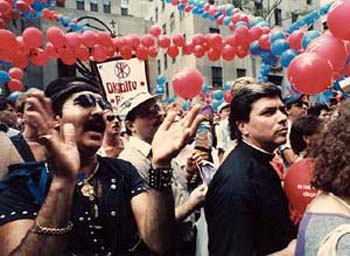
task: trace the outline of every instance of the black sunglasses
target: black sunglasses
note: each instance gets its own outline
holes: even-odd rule
[[[107,121],[110,122],[114,121],[116,118],[120,123],[121,120],[119,116],[120,115],[107,115],[106,118]]]
[[[82,94],[75,98],[74,100],[74,104],[86,108],[96,107],[96,104],[98,104],[102,110],[105,110],[109,108],[110,107],[110,103],[103,98],[96,99],[95,97],[89,94]]]
[[[135,111],[133,111],[136,117],[137,116],[143,118],[154,116],[156,116],[161,110],[160,106],[157,104],[156,104],[152,106],[147,108],[143,106],[142,106],[139,108],[135,109]]]

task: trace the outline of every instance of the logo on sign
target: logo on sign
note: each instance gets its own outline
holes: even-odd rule
[[[130,71],[131,71],[130,67],[127,63],[123,62],[118,62],[117,64],[116,62],[115,69],[115,73],[118,78],[123,79],[121,78],[126,78],[130,75]]]

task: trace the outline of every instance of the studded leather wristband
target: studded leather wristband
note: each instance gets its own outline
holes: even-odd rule
[[[161,190],[160,191],[171,187],[172,181],[173,169],[171,168],[155,168],[151,167],[151,169],[149,171],[148,178],[149,178],[148,182],[150,187],[157,190]]]

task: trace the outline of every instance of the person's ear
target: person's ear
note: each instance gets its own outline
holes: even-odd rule
[[[134,122],[127,120],[126,119],[124,123],[126,128],[133,134],[135,133],[135,127]]]
[[[249,132],[247,128],[247,123],[243,121],[237,121],[236,124],[237,129],[239,130],[242,135],[247,136],[249,135]]]
[[[311,141],[311,136],[305,135],[302,136],[302,137],[304,141],[306,144],[306,145],[310,145]]]
[[[54,115],[53,121],[54,123],[54,127],[57,131],[59,129],[60,125],[61,117],[58,115]]]

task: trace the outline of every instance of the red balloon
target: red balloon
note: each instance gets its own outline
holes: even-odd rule
[[[233,97],[231,92],[232,91],[228,90],[224,92],[224,98],[225,102],[230,103],[231,103]]]
[[[144,46],[149,47],[154,45],[154,39],[152,35],[150,34],[146,34],[142,36],[141,37],[141,42]]]
[[[222,55],[223,59],[227,61],[232,61],[230,60],[234,59],[235,55],[235,49],[229,45],[225,45],[222,50]]]
[[[97,44],[97,38],[96,33],[90,30],[86,30],[81,34],[81,38],[82,42],[86,47],[91,48],[96,44]]]
[[[147,59],[148,57],[148,51],[146,47],[145,49],[145,47],[141,45],[137,47],[136,50],[135,54],[138,59],[143,61]]]
[[[193,54],[198,58],[200,58],[204,56],[205,54],[205,50],[203,46],[201,45],[196,45],[192,50]]]
[[[73,32],[68,32],[70,33],[65,34],[66,41],[68,46],[72,48],[76,48],[80,46],[81,44],[81,38],[77,33]]]
[[[148,52],[149,56],[155,58],[153,57],[157,57],[158,53],[158,49],[156,47],[152,46],[148,48]]]
[[[125,39],[120,37],[117,37],[112,39],[113,45],[116,49],[120,49],[122,46],[126,44]]]
[[[10,13],[12,9],[12,7],[9,2],[1,0],[0,1],[0,13],[5,14],[10,14]]]
[[[267,27],[262,27],[263,33],[264,34],[269,34],[271,32],[271,28]]]
[[[150,29],[150,34],[155,37],[157,37],[162,33],[162,29],[161,27],[157,25],[153,25]]]
[[[127,60],[131,58],[132,56],[132,51],[130,47],[126,45],[122,47],[121,46],[120,53],[120,54],[122,58]]]
[[[57,59],[61,56],[60,55],[57,51],[57,49],[51,42],[47,42],[45,47],[45,51],[46,51],[49,57]]]
[[[97,40],[97,44],[100,44],[102,46],[107,47],[105,48],[111,47],[113,46],[113,42],[110,33],[106,31],[98,31],[96,35]]]
[[[170,39],[169,37],[165,35],[161,35],[159,38],[158,43],[159,47],[164,48],[168,48],[170,45]]]
[[[321,93],[329,88],[332,84],[332,80],[333,70],[329,62],[323,58],[313,53],[306,52],[299,55],[293,59],[289,66],[287,71],[287,75],[288,79],[293,86],[299,91],[306,94],[316,94]]]
[[[64,46],[66,42],[66,39],[63,32],[60,28],[53,26],[51,27],[49,27],[46,33],[47,35],[48,41],[50,42],[58,48],[60,48]]]
[[[212,33],[207,35],[207,39],[209,46],[214,47],[219,49],[220,47],[221,49],[222,43],[222,37],[221,35],[216,33]]]
[[[256,26],[252,27],[249,31],[250,37],[252,41],[258,40],[263,33],[263,32],[262,28],[258,26]]]
[[[183,69],[179,72],[174,75],[172,82],[175,91],[177,95],[185,99],[191,99],[193,98],[201,92],[202,85],[204,80],[202,75],[198,70],[190,68],[191,69]]]
[[[245,44],[249,44],[249,43],[251,40],[249,30],[246,26],[240,26],[235,30],[236,38],[237,42],[240,44],[244,43]]]
[[[203,35],[204,34],[198,33],[194,35],[192,41],[194,46],[195,45],[200,45],[204,43],[205,41],[205,39]]]
[[[94,60],[98,62],[102,62],[102,61],[106,60],[108,53],[107,49],[104,47],[100,45],[95,45],[92,49],[92,56]]]
[[[214,48],[211,48],[207,53],[208,59],[212,61],[216,61],[219,60],[220,56],[221,56],[221,52],[218,50]]]
[[[176,58],[178,56],[179,52],[179,50],[176,45],[173,45],[169,46],[169,47],[167,51],[167,54],[172,58]]]
[[[188,13],[191,12],[193,7],[191,5],[187,5],[184,10],[187,14]]]
[[[10,68],[8,72],[11,78],[19,80],[22,80],[23,78],[23,70],[19,68],[15,67],[11,67],[13,68]]]
[[[185,55],[189,55],[192,54],[193,46],[194,45],[190,42],[191,43],[185,43],[183,47],[183,52]]]
[[[294,49],[298,51],[300,51],[302,48],[302,39],[305,33],[303,30],[296,30],[298,31],[294,31],[287,39],[288,42],[290,46],[290,48]]]
[[[6,29],[0,29],[0,50],[7,50],[13,47],[18,44],[17,43],[16,38],[13,33]]]
[[[346,24],[350,24],[350,5],[349,1],[345,0],[336,0],[331,7],[327,15],[327,22],[329,30],[337,37],[343,40],[350,40],[350,26],[344,25]]]
[[[246,57],[248,55],[249,47],[244,45],[238,45],[236,49],[236,53],[237,57],[242,58]]]
[[[128,47],[135,49],[140,45],[141,41],[140,37],[136,34],[131,34],[129,35],[124,38],[125,40],[125,44],[129,46]]]
[[[177,33],[173,36],[172,40],[174,44],[178,47],[182,47],[185,43],[185,40],[182,34],[183,33]]]
[[[343,70],[347,55],[343,41],[335,37],[330,33],[326,33],[312,41],[307,48],[306,52],[312,52],[325,59],[329,61],[332,65],[334,72],[341,73]]]
[[[23,85],[22,81],[21,81],[17,79],[13,79],[12,77],[8,83],[8,88],[11,92],[18,91],[22,91],[23,89]]]
[[[42,49],[38,48],[36,49],[34,49],[30,55],[30,61],[34,64],[38,66],[45,66],[47,64],[48,60],[48,55],[46,51]]]
[[[267,34],[265,34],[261,36],[258,41],[259,45],[259,47],[265,50],[270,50],[271,46],[270,40],[270,36]]]
[[[236,36],[236,34],[233,34],[229,35],[226,39],[226,43],[233,47],[236,47],[237,43],[238,44]]]
[[[10,57],[11,57],[11,61],[14,66],[20,68],[24,69],[25,68],[29,65],[29,61],[27,55],[20,51],[16,51],[12,53]]]
[[[32,49],[38,48],[42,45],[44,37],[43,38],[43,33],[37,28],[33,27],[29,27],[24,30],[22,35],[24,44],[29,48],[34,48]]]
[[[64,49],[60,54],[61,61],[66,65],[68,65],[70,66],[75,64],[76,62],[76,56],[74,51],[70,49]]]
[[[225,16],[224,15],[220,15],[216,20],[217,25],[223,25],[223,23]]]
[[[82,61],[88,61],[90,56],[90,54],[89,49],[84,46],[81,46],[75,49],[75,54],[78,59]]]

